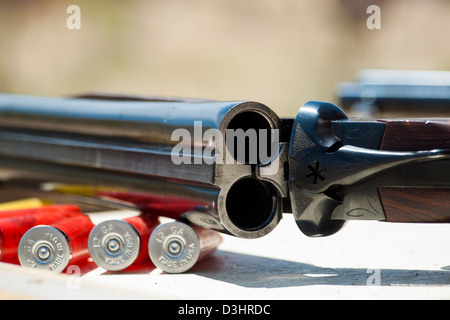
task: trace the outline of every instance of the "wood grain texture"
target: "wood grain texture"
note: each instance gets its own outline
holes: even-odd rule
[[[380,150],[395,151],[416,151],[438,149],[450,149],[450,119],[436,119],[432,120],[379,120],[386,123],[386,126],[383,138],[381,143]]]
[[[450,223],[450,189],[444,188],[415,188],[393,187],[379,187],[378,189],[386,218],[385,221],[392,222],[408,222],[431,223]]]
[[[450,188],[420,188],[380,187],[378,190],[387,221],[396,222],[421,222],[425,223],[432,222],[437,223],[450,222]],[[419,151],[437,149],[450,149],[450,119],[446,118],[441,119],[387,120],[379,120],[386,123],[386,127],[380,147],[380,150],[393,151]]]

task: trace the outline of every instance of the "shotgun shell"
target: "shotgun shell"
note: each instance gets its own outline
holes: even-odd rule
[[[19,243],[23,235],[32,227],[43,224],[53,224],[82,214],[77,206],[67,205],[55,206],[51,206],[34,209],[20,210],[16,210],[0,212],[0,261],[11,263],[19,264],[18,253]]]
[[[18,255],[21,266],[49,270],[58,273],[63,272],[67,266],[85,262],[89,256],[88,245],[88,236],[94,225],[88,216],[81,215],[52,225],[40,225],[32,228],[26,232],[20,241]]]
[[[120,271],[146,259],[150,262],[147,246],[151,233],[159,224],[159,218],[145,215],[141,215],[121,220],[107,220],[96,225],[90,233],[88,242],[90,255],[94,262],[100,267],[109,271]]]
[[[212,230],[186,224],[181,222],[176,221],[160,225],[155,229],[150,238],[148,245],[149,255],[156,267],[168,273],[181,273],[187,271],[197,263],[214,252],[223,239],[218,232]]]
[[[24,199],[2,203],[0,205],[0,211],[13,210],[28,209],[35,208],[39,208],[45,206],[46,204],[45,202],[37,198],[27,198],[29,199]]]

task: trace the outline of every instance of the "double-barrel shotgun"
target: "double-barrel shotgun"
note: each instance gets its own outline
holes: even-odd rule
[[[331,103],[311,100],[302,106],[295,118],[281,118],[266,105],[252,101],[234,101],[190,100],[174,98],[91,95],[58,98],[0,94],[0,169],[5,171],[4,179],[32,178],[40,182],[41,187],[50,190],[85,195],[115,205],[125,204],[142,212],[151,212],[243,238],[255,238],[263,236],[274,230],[284,213],[291,213],[301,231],[308,236],[328,236],[338,231],[350,220],[374,220],[390,222],[450,223],[450,119],[349,119],[342,109]]]

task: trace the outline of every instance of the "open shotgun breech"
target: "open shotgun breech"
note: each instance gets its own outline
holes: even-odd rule
[[[0,95],[0,168],[9,170],[10,177],[34,176],[47,183],[46,188],[54,190],[75,190],[74,184],[88,189],[93,196],[107,200],[111,203],[129,203],[142,212],[150,212],[176,219],[184,219],[194,225],[219,231],[243,238],[256,238],[266,235],[274,229],[284,213],[291,213],[301,231],[309,236],[328,236],[340,230],[346,221],[354,219],[405,222],[450,222],[450,119],[376,120],[349,119],[340,108],[330,103],[311,101],[303,105],[294,119],[281,119],[265,105],[249,101],[229,102],[128,99],[115,97],[51,98]]]

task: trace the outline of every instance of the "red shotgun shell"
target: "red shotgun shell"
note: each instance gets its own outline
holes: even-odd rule
[[[20,242],[18,254],[21,265],[25,267],[44,269],[59,273],[64,271],[70,265],[81,264],[85,262],[89,256],[88,245],[88,236],[94,225],[87,215],[81,215],[55,224],[35,226],[25,233]]]
[[[206,229],[177,221],[173,222],[167,223],[161,225],[155,229],[150,238],[148,245],[149,255],[154,264],[160,269],[168,273],[181,273],[187,271],[197,263],[215,252],[217,248],[223,239],[218,232],[210,229]]]
[[[50,224],[59,222],[82,214],[78,206],[66,205],[57,206],[55,205],[50,206],[34,209],[5,211],[0,213],[0,261],[11,263],[19,264],[18,253],[19,242],[24,234],[31,228],[37,225],[44,224]]]
[[[89,250],[92,260],[100,267],[109,271],[121,271],[146,259],[150,262],[147,246],[152,231],[160,224],[158,218],[150,215],[140,215],[122,220],[110,220],[104,221],[96,225],[92,230],[89,237]]]
[[[65,205],[49,205],[41,207],[35,208],[23,209],[0,211],[0,219],[23,216],[29,216],[39,214],[50,216],[54,214],[58,214],[63,212],[74,215],[78,214],[82,214],[81,210],[80,210],[79,206],[75,205],[63,204]]]

